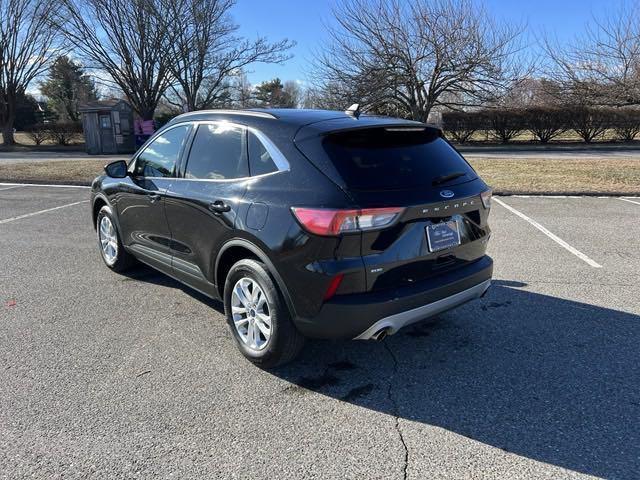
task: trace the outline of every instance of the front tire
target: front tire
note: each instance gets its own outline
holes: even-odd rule
[[[124,249],[114,216],[110,207],[106,205],[99,210],[96,222],[96,228],[98,244],[102,258],[107,267],[118,273],[123,272],[135,264],[135,258]]]
[[[299,353],[304,343],[304,337],[298,332],[293,323],[288,309],[278,288],[263,263],[250,259],[243,259],[234,264],[227,275],[224,291],[225,312],[230,329],[242,354],[253,363],[263,368],[272,368],[292,361]]]

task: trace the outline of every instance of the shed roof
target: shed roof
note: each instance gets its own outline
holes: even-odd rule
[[[100,100],[86,103],[80,106],[78,110],[81,112],[87,112],[103,110],[109,110],[121,103],[128,103],[121,99],[109,99],[107,100]]]

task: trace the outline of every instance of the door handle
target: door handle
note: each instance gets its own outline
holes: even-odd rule
[[[218,214],[231,211],[231,207],[220,200],[216,200],[215,202],[209,204],[209,205],[208,209],[216,214]]]
[[[149,194],[148,197],[151,203],[155,203],[156,201],[160,200],[161,196],[162,195],[156,194]]]

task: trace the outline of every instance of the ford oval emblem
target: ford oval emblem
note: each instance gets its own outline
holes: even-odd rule
[[[444,190],[440,191],[440,196],[444,198],[451,198],[455,195],[453,191],[449,190]]]

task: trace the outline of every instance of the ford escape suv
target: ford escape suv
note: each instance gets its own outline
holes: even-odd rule
[[[444,139],[440,130],[418,122],[359,114],[355,111],[277,110],[202,111],[179,115],[154,135],[130,160],[110,163],[91,186],[92,216],[101,255],[107,267],[120,273],[139,260],[213,298],[222,299],[229,327],[243,355],[266,369],[294,359],[306,338],[381,339],[402,327],[482,296],[490,285],[493,262],[484,252],[491,232],[487,223],[492,192],[460,154]]]

